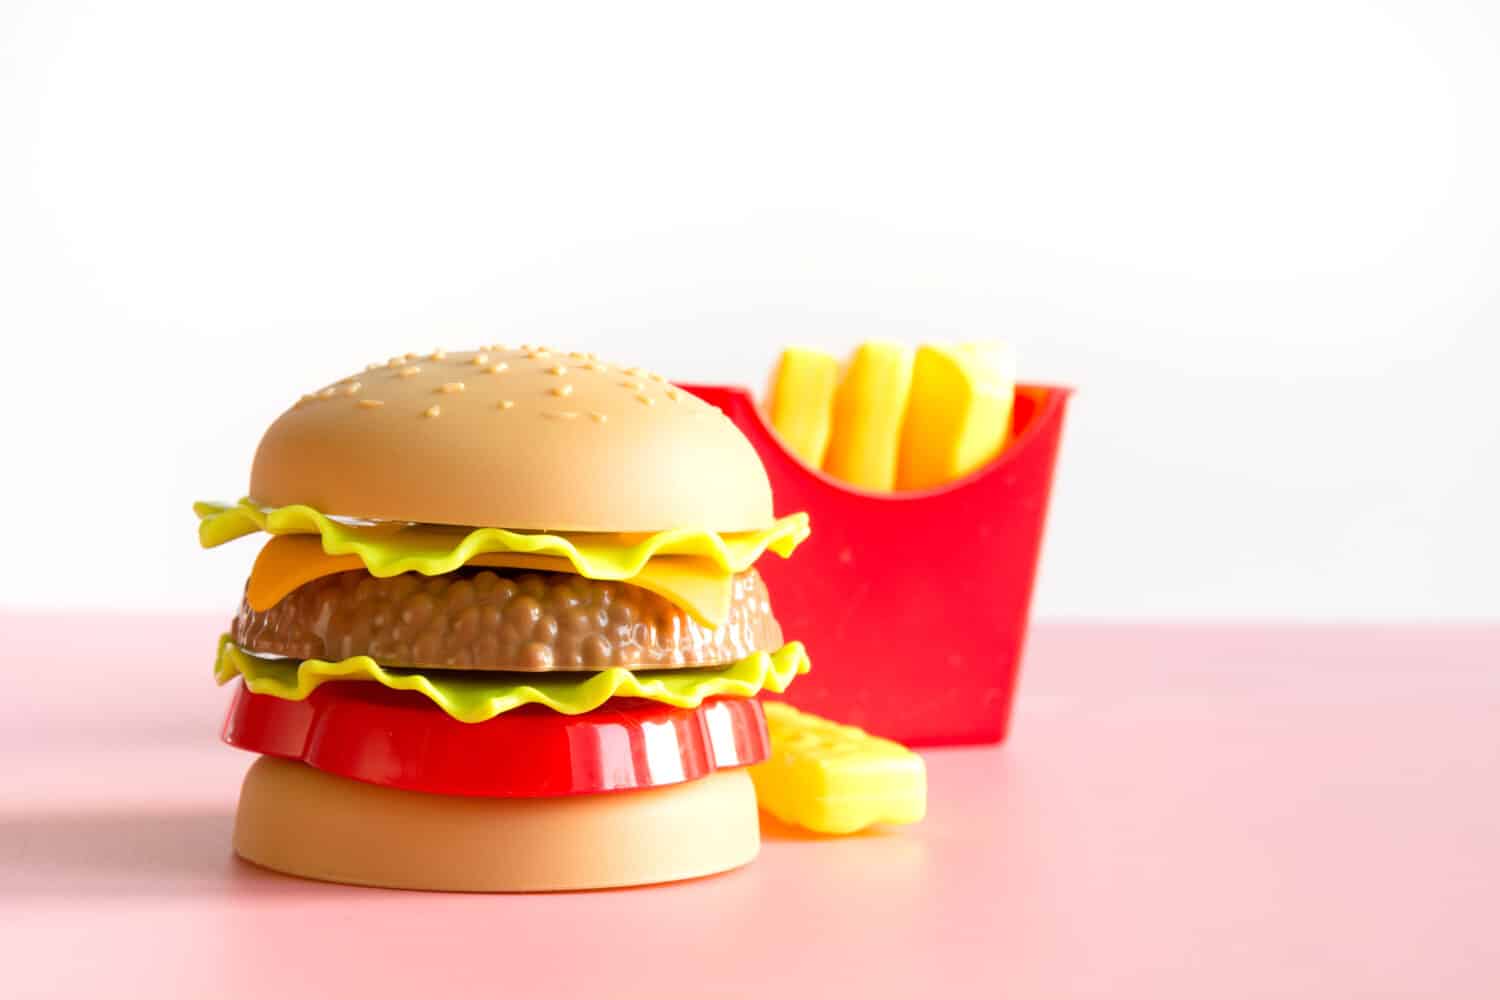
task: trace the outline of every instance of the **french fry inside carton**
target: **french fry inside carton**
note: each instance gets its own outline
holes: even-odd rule
[[[795,707],[884,738],[915,746],[996,742],[1007,735],[1068,389],[1016,382],[1015,355],[1004,344],[928,345],[913,349],[883,342],[862,347],[831,382],[836,360],[813,351],[789,352],[778,367],[765,410],[742,387],[687,386],[728,414],[759,452],[780,504],[808,512],[815,530],[794,563],[765,565],[766,582],[782,597],[777,607],[787,627],[805,640],[819,667],[785,697]]]

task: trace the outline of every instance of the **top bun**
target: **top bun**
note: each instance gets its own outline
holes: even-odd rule
[[[519,529],[630,532],[693,528],[725,532],[766,528],[774,521],[768,478],[754,448],[722,412],[648,371],[600,362],[593,355],[526,346],[513,350],[499,345],[477,351],[407,354],[340,380],[304,397],[270,426],[258,446],[251,475],[250,497],[263,506],[307,504],[326,514],[371,519]]]

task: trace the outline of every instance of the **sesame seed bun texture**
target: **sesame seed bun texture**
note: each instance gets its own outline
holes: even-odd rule
[[[326,513],[377,520],[593,532],[647,532],[689,527],[731,532],[765,528],[773,522],[770,483],[753,447],[719,410],[638,367],[617,367],[580,352],[564,353],[533,347],[496,347],[395,357],[309,393],[270,426],[254,458],[249,494],[262,505],[306,504]]]
[[[749,863],[759,851],[759,812],[748,769],[771,753],[760,692],[779,693],[810,665],[801,643],[784,640],[754,562],[769,552],[785,558],[808,533],[806,514],[774,515],[770,483],[754,447],[722,412],[652,372],[601,360],[592,353],[495,344],[472,350],[401,354],[308,392],[270,424],[253,457],[248,495],[236,504],[199,503],[200,543],[211,548],[243,536],[264,535],[233,628],[221,638],[215,678],[236,685],[222,739],[257,756],[242,785],[233,843],[240,857],[276,872],[333,882],[407,889],[480,892],[551,891],[641,885],[720,873]]]

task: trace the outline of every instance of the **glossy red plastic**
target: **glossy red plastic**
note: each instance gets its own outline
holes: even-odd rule
[[[769,737],[759,701],[746,698],[709,699],[696,709],[681,709],[640,699],[616,699],[591,712],[569,717],[537,704],[520,707],[481,724],[462,723],[448,716],[422,695],[365,682],[327,682],[301,702],[251,693],[240,681],[223,730],[223,741],[247,751],[302,761],[323,771],[374,784],[418,792],[501,798],[548,797],[653,787],[700,778],[715,770],[760,762],[769,754]]]
[[[778,512],[808,511],[813,533],[789,561],[767,557],[757,562],[786,635],[806,643],[815,669],[791,689],[785,699],[803,709],[915,746],[1001,741],[1007,734],[1068,390],[1049,386],[1018,386],[1011,441],[992,463],[959,481],[928,491],[882,494],[851,488],[804,464],[783,446],[746,390],[731,386],[683,386],[724,411],[754,444],[769,474]]]

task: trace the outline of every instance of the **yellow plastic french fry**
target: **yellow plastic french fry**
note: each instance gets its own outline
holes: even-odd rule
[[[950,346],[928,345],[916,351],[911,388],[901,439],[896,484],[902,490],[928,489],[959,478],[985,465],[1001,451],[1009,432],[1015,390],[1016,362],[1013,349],[1006,343],[991,341]]]
[[[855,727],[841,725],[776,701],[763,704],[771,739],[771,758],[749,768],[760,808],[785,823],[828,834],[850,834],[876,824],[911,824],[923,819],[926,809],[926,776],[923,758],[897,743],[875,737]]]
[[[836,394],[832,432],[823,470],[854,486],[877,491],[891,491],[895,485],[898,454],[912,374],[913,356],[911,348],[895,342],[875,341],[863,344],[855,351]]]
[[[791,451],[809,465],[819,469],[823,464],[832,430],[834,398],[838,381],[838,360],[829,353],[811,348],[791,347],[784,350],[772,379],[768,408],[772,425]]]

